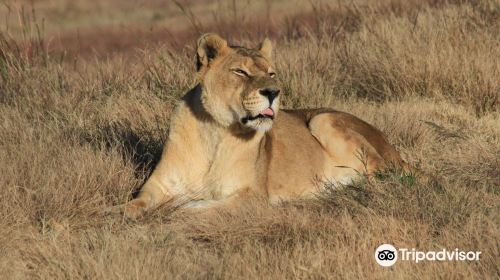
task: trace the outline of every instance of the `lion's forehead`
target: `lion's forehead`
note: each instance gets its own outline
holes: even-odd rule
[[[262,57],[262,55],[259,50],[244,47],[238,46],[232,46],[231,48],[238,54],[242,56],[251,57]]]
[[[272,68],[272,64],[265,58],[262,55],[258,50],[241,47],[233,47],[234,53],[232,57],[232,60],[243,65],[245,67],[252,72],[257,72],[262,71],[267,73]]]
[[[253,60],[255,67],[267,73],[268,72],[269,72],[272,67],[271,63],[269,63],[265,58],[259,57],[257,57],[253,59]]]

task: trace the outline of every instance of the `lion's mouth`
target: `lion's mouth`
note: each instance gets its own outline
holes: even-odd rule
[[[243,123],[245,123],[249,121],[260,119],[269,119],[273,120],[275,114],[272,108],[269,107],[259,113],[258,115],[254,116],[250,116],[243,118]]]
[[[269,107],[259,113],[258,115],[251,117],[253,116],[248,117],[249,120],[261,119],[263,118],[274,119],[274,112],[272,108]]]
[[[269,107],[267,108],[260,113],[259,116],[261,116],[269,118],[274,118],[274,112],[272,108]]]

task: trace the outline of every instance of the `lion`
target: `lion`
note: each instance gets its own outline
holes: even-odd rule
[[[321,182],[333,182],[338,185],[349,184],[366,175],[371,175],[392,165],[407,167],[399,153],[386,139],[381,131],[353,115],[327,108],[290,110],[280,110],[280,100],[282,93],[273,63],[272,42],[267,38],[255,48],[228,45],[227,41],[216,34],[208,33],[198,38],[196,53],[196,69],[199,83],[184,95],[172,114],[169,134],[160,160],[136,198],[123,205],[122,210],[128,218],[137,218],[149,210],[169,202],[177,206],[200,208],[234,204],[251,195],[263,196],[271,204],[297,199],[312,197],[320,191]]]

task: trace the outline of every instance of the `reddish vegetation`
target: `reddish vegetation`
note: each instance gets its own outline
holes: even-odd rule
[[[312,5],[302,12],[295,14],[270,14],[263,12],[244,22],[236,22],[213,20],[204,24],[197,22],[192,23],[188,15],[174,28],[166,27],[146,28],[122,27],[118,28],[105,26],[91,30],[66,30],[61,34],[50,38],[49,51],[54,54],[64,53],[70,57],[75,56],[106,56],[111,54],[127,52],[133,50],[141,49],[159,44],[164,44],[179,50],[186,45],[191,45],[200,34],[206,32],[215,32],[227,38],[239,39],[244,38],[252,40],[261,39],[263,33],[272,39],[285,38],[293,39],[303,36],[309,32],[318,32],[327,31],[331,36],[335,36],[340,30],[353,31],[360,25],[362,20],[361,15],[366,13],[377,14],[381,16],[392,14],[400,15],[409,14],[416,15],[421,10],[428,8],[439,8],[450,1],[438,0],[429,0],[423,1],[415,0],[405,1],[391,0],[381,2],[372,6],[342,6],[323,4]]]
[[[77,55],[86,56],[103,56],[109,54],[126,52],[135,49],[140,48],[159,43],[166,43],[173,42],[175,45],[177,41],[187,42],[192,37],[185,32],[178,32],[178,34],[172,34],[168,29],[149,31],[125,29],[121,30],[111,29],[102,29],[89,32],[89,31],[65,34],[53,40],[48,51],[55,54],[64,52],[71,56]]]

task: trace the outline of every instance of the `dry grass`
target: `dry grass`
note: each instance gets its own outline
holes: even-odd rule
[[[237,209],[224,209],[202,212],[174,211],[163,207],[137,223],[98,215],[99,209],[126,201],[143,183],[157,160],[168,131],[170,113],[177,99],[194,84],[192,46],[177,50],[166,46],[118,55],[108,59],[88,59],[73,63],[48,56],[43,44],[33,35],[30,40],[16,43],[0,38],[0,207],[0,278],[58,278],[146,279],[197,278],[253,279],[284,278],[398,278],[495,279],[499,278],[500,246],[500,118],[499,103],[500,81],[500,7],[497,1],[368,1],[339,2],[288,19],[276,28],[277,64],[287,107],[329,106],[353,113],[382,129],[410,163],[421,168],[421,175],[403,180],[389,171],[378,179],[362,182],[339,191],[326,191],[316,200],[271,207],[252,200]],[[380,268],[373,259],[374,248],[385,242],[398,246],[426,250],[455,249],[483,251],[480,262],[398,263],[390,269]],[[242,38],[231,27],[225,27],[227,35],[241,43],[247,43],[264,34],[256,32]]]

